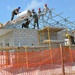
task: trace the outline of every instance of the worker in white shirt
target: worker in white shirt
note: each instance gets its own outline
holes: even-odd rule
[[[44,10],[44,15],[46,15],[49,11],[49,9],[46,3],[44,6],[43,12]]]
[[[38,17],[39,19],[41,15],[42,17],[41,12],[42,14],[41,8],[38,8]]]

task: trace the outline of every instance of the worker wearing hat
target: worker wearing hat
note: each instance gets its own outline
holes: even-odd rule
[[[68,35],[70,34],[66,34],[66,37],[70,36]]]
[[[39,19],[41,15],[42,17],[41,12],[42,14],[41,8],[38,8],[38,17]]]
[[[46,5],[48,4],[44,4],[44,9],[43,9],[45,16],[49,10],[48,6]]]
[[[34,21],[34,28],[32,29],[35,29],[35,24],[37,24],[37,29],[39,29],[38,19],[38,15],[37,14],[34,10],[33,8],[32,10],[32,14]]]
[[[11,20],[12,21],[14,17],[14,15],[18,15],[16,14],[21,13],[19,11],[21,7],[19,7],[17,8],[12,11],[12,15]]]
[[[41,12],[41,8],[38,8],[38,14],[42,13]]]

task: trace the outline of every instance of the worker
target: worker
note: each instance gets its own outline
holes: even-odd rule
[[[41,12],[41,8],[38,8],[38,14],[42,13]]]
[[[41,14],[42,12],[40,7],[38,10],[38,17],[39,19],[41,15],[42,16]]]
[[[20,11],[19,13],[20,7],[17,8],[12,11],[12,13],[11,22],[13,19],[15,14],[16,15],[20,13]]]
[[[34,21],[34,28],[32,29],[35,29],[35,25],[37,22],[37,28],[39,29],[38,19],[38,15],[37,14],[34,10],[33,8],[32,10],[32,14]]]
[[[28,28],[30,23],[30,20],[26,19],[25,20],[26,22],[22,24],[22,29],[23,27]]]
[[[46,15],[49,10],[48,6],[47,5],[46,3],[44,6],[43,12],[44,10],[44,15]]]
[[[67,39],[69,36],[69,34],[66,34]]]

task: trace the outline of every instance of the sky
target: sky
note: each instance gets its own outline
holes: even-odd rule
[[[44,9],[42,8],[44,8],[44,4],[48,4],[46,5],[50,8],[55,8],[54,12],[59,13],[63,12],[64,14],[61,15],[64,17],[69,17],[70,16],[69,20],[71,21],[75,21],[75,0],[0,0],[0,22],[4,24],[5,23],[8,21],[10,21],[11,17],[11,12],[16,8],[20,6],[21,7],[20,12],[25,11],[23,10],[31,9],[29,10],[35,9],[37,12],[38,8]]]

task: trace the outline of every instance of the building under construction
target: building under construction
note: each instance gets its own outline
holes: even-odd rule
[[[22,18],[18,18],[12,21],[10,21],[6,23],[3,25],[1,23],[0,34],[0,75],[75,75],[75,56],[74,58],[75,52],[75,33],[74,29],[75,27],[75,23],[68,20],[69,17],[65,18],[61,16],[63,13],[56,14],[53,8],[50,8],[48,12],[47,12],[44,16],[42,12],[39,18],[39,25],[40,29],[32,29],[33,27],[33,18],[28,17],[26,16],[22,16]],[[24,28],[22,30],[22,23],[23,23],[25,18],[27,18],[31,19],[31,22],[28,29]]]

